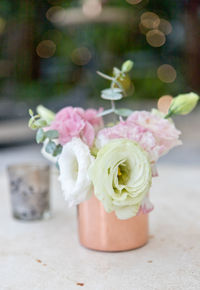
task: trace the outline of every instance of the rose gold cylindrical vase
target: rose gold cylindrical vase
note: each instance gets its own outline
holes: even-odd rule
[[[115,213],[106,213],[102,204],[97,198],[93,195],[89,200],[82,203],[78,206],[78,216],[79,238],[80,242],[84,247],[95,250],[112,252],[117,251],[124,251],[138,248],[146,244],[148,240],[148,214],[141,214],[135,217],[131,218],[127,220],[121,220],[116,217]]]

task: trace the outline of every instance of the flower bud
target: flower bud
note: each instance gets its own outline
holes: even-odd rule
[[[37,110],[38,113],[43,120],[44,120],[49,124],[53,121],[55,117],[55,113],[45,107],[41,105],[39,105],[36,110]]]
[[[195,107],[196,106],[199,99],[199,96],[196,94],[192,92],[191,93],[178,95],[178,96],[174,98],[170,106],[167,117],[173,114],[177,114],[184,115],[189,114]]]
[[[123,73],[127,73],[132,69],[134,64],[133,61],[129,60],[125,61],[122,65],[122,71]]]

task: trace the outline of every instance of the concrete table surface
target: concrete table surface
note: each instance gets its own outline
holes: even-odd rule
[[[160,165],[159,170],[160,177],[154,179],[151,194],[151,199],[155,206],[154,210],[150,215],[150,233],[149,242],[146,246],[133,251],[117,253],[106,253],[91,251],[80,246],[77,238],[76,217],[76,210],[67,207],[55,179],[55,172],[53,172],[52,193],[53,217],[47,221],[33,222],[22,222],[15,220],[11,217],[8,186],[5,170],[0,171],[0,186],[1,190],[0,199],[0,290],[70,290],[77,289],[100,290],[155,290],[167,290],[200,289],[200,167]]]

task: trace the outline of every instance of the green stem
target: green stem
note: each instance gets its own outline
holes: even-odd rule
[[[173,115],[173,113],[174,112],[170,111],[167,113],[168,114],[164,116],[164,119],[167,119]]]

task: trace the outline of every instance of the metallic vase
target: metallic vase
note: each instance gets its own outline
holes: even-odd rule
[[[8,174],[10,186],[11,201],[13,217],[17,219],[29,221],[36,220],[45,219],[50,216],[50,202],[49,189],[50,169],[48,165],[44,165],[40,164],[39,165],[33,164],[20,164],[16,165],[8,166]]]
[[[97,198],[93,195],[89,200],[82,203],[78,206],[78,216],[79,238],[80,242],[84,247],[95,250],[112,252],[119,251],[124,251],[138,248],[146,244],[148,240],[148,214],[141,214],[135,217],[125,220],[121,220],[116,217],[115,213],[106,213],[102,204]]]

